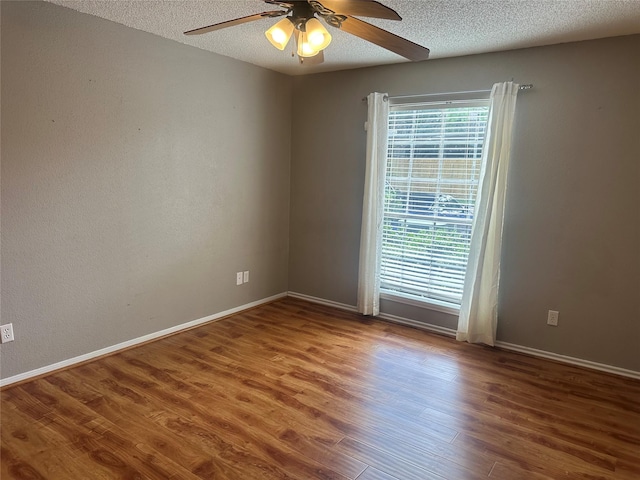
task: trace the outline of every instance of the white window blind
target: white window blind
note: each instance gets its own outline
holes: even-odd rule
[[[389,116],[387,169],[386,174],[381,269],[381,292],[455,307],[460,305],[469,249],[472,222],[482,158],[482,150],[486,129],[489,101],[477,100],[440,103],[429,103],[391,106]]]

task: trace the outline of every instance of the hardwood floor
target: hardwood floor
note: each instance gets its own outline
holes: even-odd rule
[[[475,479],[640,479],[640,381],[623,378],[478,346],[379,321],[363,321],[358,315],[286,298],[213,323],[1,391],[2,450],[0,475],[2,479],[343,479],[376,480]]]

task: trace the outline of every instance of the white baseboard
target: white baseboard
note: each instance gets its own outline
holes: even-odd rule
[[[562,363],[605,372],[635,379],[640,379],[640,372],[582,359],[559,354],[501,341],[496,341],[495,346],[507,350],[556,361]]]
[[[559,354],[501,341],[496,341],[495,346],[507,350],[556,361],[558,362],[609,373],[636,379],[640,379],[640,372],[582,359]],[[380,313],[377,318],[388,321],[451,337],[455,337],[456,331],[451,329],[385,313]],[[288,292],[288,296],[305,300],[311,302],[333,307],[353,312],[357,311],[356,306],[331,301],[315,297],[294,292]]]
[[[320,304],[352,312],[357,312],[357,307],[355,306],[332,301],[323,299],[317,297],[309,296],[304,294],[288,291],[287,296],[308,301],[312,303]]]
[[[287,296],[352,312],[358,311],[355,306],[332,301],[294,292],[288,292],[272,296],[166,329],[146,335],[53,364],[0,380],[0,387],[23,381],[96,358],[122,350],[165,336],[218,320],[222,318]],[[541,350],[506,342],[497,341],[496,346],[503,349],[573,365],[605,372],[636,379],[640,379],[640,372]],[[381,313],[378,318],[394,323],[405,325],[446,336],[455,337],[455,330],[389,314]]]
[[[207,323],[219,320],[225,317],[287,296],[287,293],[281,293],[276,295],[259,300],[211,315],[133,339],[111,346],[49,365],[17,375],[0,380],[0,387],[2,387],[65,368],[102,356],[113,353],[153,340]]]
[[[380,313],[376,318],[382,319],[390,322],[413,327],[443,335],[455,337],[455,330],[450,329],[417,321],[415,320],[384,313]],[[332,307],[352,312],[357,312],[357,307],[355,306],[332,301],[295,292],[290,292],[287,293],[289,297],[305,300],[314,303]]]

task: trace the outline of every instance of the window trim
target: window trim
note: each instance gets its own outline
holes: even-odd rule
[[[402,292],[393,291],[381,288],[380,293],[380,297],[381,299],[418,307],[453,315],[459,315],[460,310],[460,306],[446,302],[433,299],[427,299]]]

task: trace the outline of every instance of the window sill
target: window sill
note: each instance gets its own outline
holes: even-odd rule
[[[459,316],[460,307],[456,305],[436,300],[425,300],[421,298],[406,294],[403,295],[396,292],[389,292],[381,291],[380,298],[382,299],[414,306],[449,314]]]

